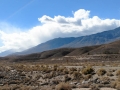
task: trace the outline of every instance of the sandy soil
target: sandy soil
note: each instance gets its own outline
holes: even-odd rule
[[[90,90],[90,88],[79,88],[81,89],[77,88],[75,89],[71,89],[74,90]],[[116,90],[118,89],[108,88],[102,88],[99,90]]]
[[[81,89],[77,88],[75,89],[71,89],[74,90],[90,90],[90,88],[79,88]]]

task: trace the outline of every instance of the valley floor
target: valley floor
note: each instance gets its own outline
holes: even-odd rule
[[[75,90],[120,90],[120,63],[116,62],[109,63],[107,62],[101,63],[103,62],[93,62],[71,63],[57,64],[59,63],[53,64],[45,64],[37,62],[31,63],[33,62],[15,63],[1,62],[0,65],[0,90],[72,90],[70,89]]]

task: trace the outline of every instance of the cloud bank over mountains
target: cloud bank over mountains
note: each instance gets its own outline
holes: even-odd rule
[[[32,28],[26,30],[22,30],[22,28],[18,28],[14,26],[8,25],[4,23],[0,23],[0,40],[1,40],[3,44],[4,45],[0,47],[0,52],[11,49],[16,49],[14,50],[20,51],[31,47],[44,42],[51,39],[61,37],[76,37],[80,36],[93,34],[99,32],[101,32],[107,30],[113,29],[120,26],[120,20],[114,19],[108,19],[110,18],[103,19],[98,16],[94,16],[90,17],[90,11],[88,10],[80,9],[71,13],[73,13],[73,16],[71,17],[62,16],[60,15],[52,17],[45,15],[37,19],[40,21],[40,25],[35,26]]]

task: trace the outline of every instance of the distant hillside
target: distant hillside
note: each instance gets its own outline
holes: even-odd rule
[[[87,53],[90,52],[90,51],[95,49],[101,46],[102,45],[98,45],[94,46],[88,46],[79,48],[75,48],[74,51],[73,51],[66,55],[69,56],[79,56]]]
[[[15,50],[8,50],[6,51],[5,51],[1,53],[0,52],[0,57],[3,57],[10,54],[15,52]]]
[[[103,45],[98,48],[95,49],[89,52],[89,54],[120,54],[120,40],[107,44]]]
[[[47,60],[54,59],[58,60],[59,58],[66,57],[66,56],[69,57],[69,56],[72,57],[70,56],[78,57],[83,56],[87,57],[90,56],[90,58],[93,54],[93,56],[96,55],[98,56],[103,55],[107,56],[107,55],[111,56],[112,55],[118,55],[120,59],[120,40],[107,44],[92,46],[83,47],[79,48],[63,48],[51,50],[46,51],[39,53],[37,53],[26,55],[15,57],[17,58],[13,61],[37,61],[43,59],[41,60],[45,59],[43,60],[49,59]],[[97,60],[97,57],[96,58]]]
[[[74,37],[70,37],[68,38],[56,38],[52,40],[50,40],[44,43],[38,45],[29,49],[22,52],[15,53],[15,54],[20,55],[28,54],[41,52],[44,51],[58,48],[63,46],[64,45],[65,45],[75,40],[75,38]]]

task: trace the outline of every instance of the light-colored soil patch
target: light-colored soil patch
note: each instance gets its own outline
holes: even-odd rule
[[[114,69],[119,69],[120,71],[120,67],[119,66],[117,67],[105,66],[93,66],[94,69],[97,70],[100,68],[107,69],[105,70]],[[68,68],[83,68],[83,66],[65,66]]]
[[[74,90],[90,90],[90,88],[77,88],[75,89],[71,89]]]
[[[90,90],[90,88],[77,88],[75,89],[71,89],[74,90]],[[108,88],[102,88],[99,90],[116,90],[118,89]]]
[[[118,89],[108,88],[102,88],[99,90],[116,90]]]

